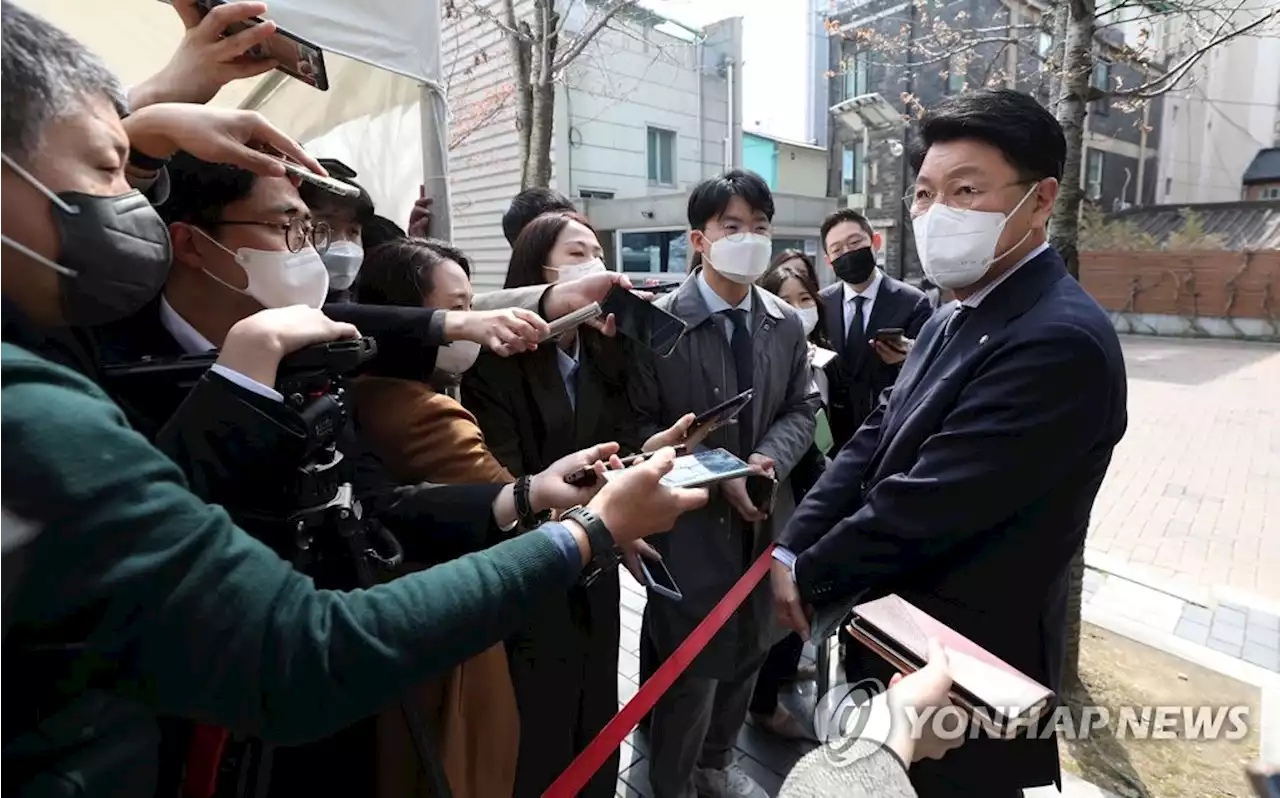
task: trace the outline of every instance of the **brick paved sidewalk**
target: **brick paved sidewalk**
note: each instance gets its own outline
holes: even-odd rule
[[[1275,345],[1129,337],[1122,338],[1129,375],[1129,429],[1116,454],[1093,511],[1088,550],[1133,567],[1145,582],[1185,590],[1207,590],[1225,586],[1280,602],[1280,435],[1280,348]]]

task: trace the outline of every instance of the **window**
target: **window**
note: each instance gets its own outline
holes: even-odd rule
[[[648,127],[647,132],[648,179],[651,185],[675,186],[675,144],[676,136],[675,132],[658,128]]]
[[[843,99],[848,99],[869,93],[869,73],[870,51],[861,51],[855,53],[851,58],[847,58],[844,63],[843,86]]]
[[[1102,92],[1109,92],[1112,87],[1111,72],[1112,64],[1108,61],[1098,59],[1092,74],[1091,86]],[[1110,113],[1111,102],[1110,97],[1102,97],[1092,103],[1091,111],[1100,115],[1106,115]]]
[[[957,53],[950,56],[948,60],[946,87],[946,94],[957,94],[963,91],[967,81],[968,53]]]
[[[686,232],[681,229],[638,232],[621,232],[619,237],[620,262],[625,273],[668,273],[685,274],[687,270],[689,252]]]
[[[1047,32],[1042,31],[1038,34],[1037,49],[1037,54],[1041,60],[1048,59],[1052,54],[1054,43],[1054,39],[1053,35]]]
[[[1086,164],[1085,187],[1086,199],[1093,201],[1099,201],[1102,195],[1103,160],[1104,155],[1100,150],[1089,149],[1086,153]]]
[[[593,199],[610,200],[614,198],[616,192],[605,190],[587,189],[579,188],[578,193],[578,197],[584,199]]]
[[[1260,198],[1265,200],[1276,199],[1280,199],[1280,186],[1272,186],[1268,187],[1264,187],[1261,191]]]
[[[857,143],[847,142],[843,144],[842,155],[841,182],[841,194],[846,195],[860,193],[862,187],[861,174],[864,167],[861,156],[860,147]]]

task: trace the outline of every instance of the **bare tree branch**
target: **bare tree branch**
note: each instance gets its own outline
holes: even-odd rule
[[[1209,41],[1192,52],[1163,74],[1132,89],[1110,93],[1111,97],[1148,99],[1168,92],[1209,52],[1221,44],[1244,35],[1264,25],[1273,20],[1280,19],[1280,7],[1248,24],[1232,31],[1222,32],[1230,18],[1224,19]],[[1236,7],[1237,11],[1247,0],[1241,0]]]
[[[501,29],[505,34],[522,40],[532,42],[531,38],[517,28],[514,13],[514,9],[509,1],[504,3],[507,19],[504,21],[487,8],[481,0],[467,0],[468,7],[480,17]]]
[[[574,60],[600,31],[622,10],[635,5],[636,0],[610,0],[609,4],[596,14],[594,19],[588,21],[584,26],[583,30],[556,60],[554,71],[558,72]]]

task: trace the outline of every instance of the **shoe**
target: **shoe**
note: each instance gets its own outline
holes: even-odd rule
[[[768,798],[767,794],[736,762],[723,769],[698,768],[694,774],[694,785],[699,798]]]
[[[772,714],[750,713],[756,725],[783,739],[802,740],[812,740],[813,736],[798,719],[782,706],[778,704]]]
[[[816,665],[808,663],[803,663],[799,665],[794,673],[782,679],[783,682],[799,682],[816,680],[817,676]]]

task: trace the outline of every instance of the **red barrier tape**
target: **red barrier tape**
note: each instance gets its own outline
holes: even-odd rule
[[[573,798],[619,746],[624,738],[629,734],[722,627],[769,570],[773,547],[772,543],[672,654],[640,688],[636,695],[630,700],[543,794],[542,798]]]

